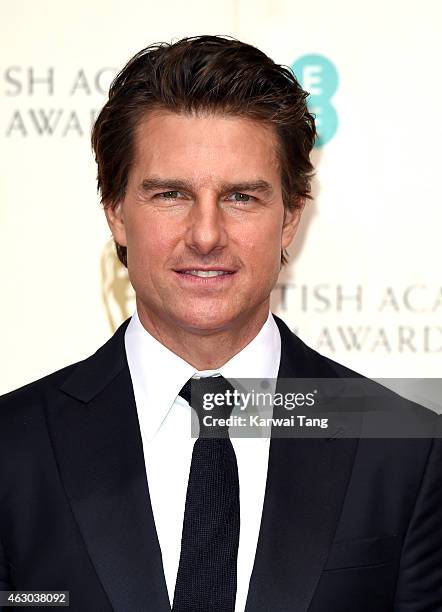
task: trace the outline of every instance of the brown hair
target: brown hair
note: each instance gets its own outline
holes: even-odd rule
[[[110,87],[108,100],[100,112],[92,131],[92,144],[98,167],[97,183],[103,205],[115,207],[124,197],[130,168],[134,153],[134,134],[139,121],[148,110],[163,109],[181,113],[213,112],[240,116],[262,121],[274,127],[278,138],[283,200],[286,210],[298,207],[310,196],[313,168],[309,157],[315,141],[316,133],[314,117],[308,110],[306,102],[307,94],[301,87],[290,69],[277,64],[257,48],[229,37],[203,35],[181,39],[173,44],[157,43],[149,46],[137,53],[116,76]],[[127,248],[116,244],[117,253],[121,262],[127,267]],[[287,263],[286,253],[281,253],[281,264]]]

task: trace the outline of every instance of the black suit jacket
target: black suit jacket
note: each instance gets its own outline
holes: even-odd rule
[[[0,589],[31,590],[70,590],[71,612],[170,612],[160,552],[148,492],[140,431],[131,381],[124,348],[125,321],[110,340],[92,356],[0,398]],[[428,612],[442,609],[442,456],[440,439],[272,439],[261,527],[246,612]],[[279,318],[275,317],[283,340],[279,378],[348,376],[353,373],[307,347]]]

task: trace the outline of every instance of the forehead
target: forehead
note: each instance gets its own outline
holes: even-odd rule
[[[145,115],[139,123],[135,131],[134,170],[137,174],[141,172],[172,176],[182,175],[202,181],[217,178],[224,180],[246,179],[252,176],[274,181],[279,178],[279,168],[277,151],[278,141],[274,128],[260,121],[222,114],[182,114],[166,111],[153,111]]]

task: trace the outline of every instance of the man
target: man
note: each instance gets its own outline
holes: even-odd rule
[[[314,120],[306,108],[306,95],[290,72],[247,44],[221,37],[202,36],[145,48],[128,63],[111,86],[109,98],[96,122],[92,139],[98,165],[98,181],[107,220],[136,294],[136,311],[94,355],[1,398],[0,410],[0,587],[7,590],[70,590],[70,608],[76,611],[161,612],[168,610],[251,612],[413,612],[442,610],[442,521],[441,448],[440,439],[360,439],[353,437],[230,439],[194,439],[187,433],[193,406],[197,411],[188,383],[214,390],[228,379],[340,379],[354,374],[304,345],[269,308],[269,297],[309,196],[312,168],[309,157],[315,138]],[[436,419],[425,413],[433,431]]]

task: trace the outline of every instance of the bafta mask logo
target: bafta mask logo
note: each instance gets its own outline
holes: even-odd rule
[[[105,246],[102,253],[100,265],[101,273],[101,279],[102,297],[107,318],[112,332],[116,330],[121,323],[131,315],[135,307],[135,295],[129,280],[127,270],[121,263],[117,256],[112,238]]]

